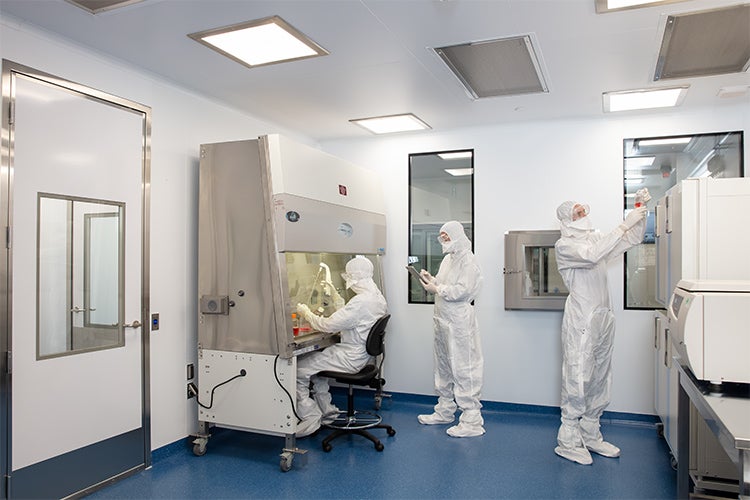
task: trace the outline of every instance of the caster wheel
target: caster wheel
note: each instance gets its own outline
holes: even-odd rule
[[[384,450],[384,446],[382,443],[378,442],[379,443],[375,443],[375,449],[380,452],[381,452]]]
[[[656,430],[658,437],[664,437],[664,424],[662,423],[657,423],[656,426]]]
[[[326,443],[322,445],[324,452],[329,452],[332,450],[332,446],[330,444]]]
[[[204,456],[207,450],[207,447],[205,443],[201,444],[200,443],[196,443],[193,447],[193,451],[194,455],[199,456]]]
[[[394,436],[396,433],[395,429],[389,429],[388,428],[387,433],[389,436]]]
[[[280,468],[282,472],[288,472],[292,467],[293,458],[293,454],[289,452],[284,452],[281,456],[280,464]]]
[[[678,466],[678,464],[677,460],[674,456],[670,456],[670,464],[673,470],[677,470]]]
[[[380,396],[376,396],[375,398],[374,405],[374,409],[376,410],[380,410],[382,405],[382,399]]]

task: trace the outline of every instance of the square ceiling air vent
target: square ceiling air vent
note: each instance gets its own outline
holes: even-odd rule
[[[654,76],[654,81],[672,78],[684,78],[742,72],[748,69],[750,62],[750,3],[726,8],[668,16]]]
[[[114,9],[141,2],[142,0],[67,0],[68,2],[81,8],[93,14],[98,14],[98,13]]]
[[[471,97],[475,99],[488,97],[546,92],[548,91],[538,58],[534,50],[530,35],[468,43],[450,46],[435,48],[436,52],[461,82]]]

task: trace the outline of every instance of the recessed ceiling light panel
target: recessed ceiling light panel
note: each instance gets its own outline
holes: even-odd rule
[[[459,152],[438,153],[437,156],[444,160],[452,160],[465,159],[472,158],[473,154],[473,151],[457,151]]]
[[[639,156],[635,157],[629,157],[625,158],[625,166],[626,170],[631,169],[639,169],[651,166],[655,160],[655,156]]]
[[[375,134],[381,134],[405,132],[430,129],[431,127],[414,115],[410,114],[393,115],[349,120],[351,122]]]
[[[646,139],[637,141],[638,148],[644,147],[672,145],[683,145],[687,144],[692,140],[692,136],[685,136],[681,137],[671,137],[656,139]]]
[[[444,169],[445,172],[453,176],[465,176],[472,175],[473,173],[473,168],[458,168],[454,169]]]
[[[672,107],[680,105],[685,98],[689,85],[675,87],[665,88],[630,90],[626,91],[608,92],[603,93],[603,112],[612,112]]]
[[[188,35],[189,37],[230,58],[248,67],[253,67],[326,55],[330,53],[277,16],[267,18],[209,30]]]
[[[743,72],[750,68],[750,3],[725,8],[668,16],[666,22],[662,42],[656,64],[654,81],[672,78],[684,78]]]
[[[474,99],[498,96],[547,92],[548,90],[538,58],[529,35],[461,44],[433,49],[464,86],[470,97]]]
[[[632,9],[642,8],[665,4],[687,1],[685,0],[595,0],[596,10],[597,13],[604,13]]]

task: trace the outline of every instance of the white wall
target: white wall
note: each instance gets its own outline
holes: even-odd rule
[[[559,400],[560,358],[559,331],[561,312],[504,311],[502,286],[503,234],[507,230],[556,228],[554,210],[561,201],[574,197],[590,202],[597,225],[608,230],[621,220],[622,172],[622,138],[750,129],[748,100],[739,105],[689,114],[658,113],[641,118],[526,123],[488,128],[325,143],[322,149],[383,173],[388,219],[388,247],[385,262],[386,292],[393,315],[389,329],[387,368],[388,391],[432,394],[432,307],[406,304],[407,208],[408,153],[474,148],[476,173],[475,205],[476,249],[486,282],[477,306],[486,360],[484,400],[557,406]],[[237,140],[278,132],[308,143],[309,139],[247,116],[180,89],[118,61],[112,60],[5,17],[0,24],[0,57],[152,107],[151,310],[160,313],[161,328],[151,336],[151,406],[152,446],[156,448],[186,436],[196,428],[195,402],[185,400],[185,365],[195,361],[197,337],[196,287],[198,146],[202,143]],[[614,365],[614,399],[611,410],[652,414],[651,316],[648,312],[622,311],[622,260],[611,266],[611,285],[618,323]]]
[[[622,219],[622,155],[624,138],[737,130],[750,130],[750,101],[746,98],[738,103],[694,113],[662,112],[636,116],[499,125],[494,127],[322,143],[326,151],[382,173],[387,209],[387,254],[384,259],[387,298],[392,315],[389,327],[386,375],[388,390],[432,395],[432,305],[407,304],[407,273],[403,270],[408,253],[408,154],[469,148],[475,148],[475,249],[484,277],[484,287],[476,303],[485,357],[484,400],[558,406],[561,365],[560,329],[562,313],[551,311],[504,311],[503,269],[504,257],[504,233],[510,230],[557,229],[556,208],[563,200],[579,200],[591,204],[593,223],[604,232],[613,229]],[[621,257],[609,267],[609,281],[617,323],[613,368],[613,400],[609,410],[653,415],[652,312],[623,310],[623,261]],[[746,148],[744,165],[748,168],[750,155]]]

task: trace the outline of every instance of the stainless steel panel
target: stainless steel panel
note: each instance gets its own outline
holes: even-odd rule
[[[505,234],[505,265],[504,269],[505,293],[505,310],[519,309],[542,310],[563,310],[568,293],[557,268],[554,252],[554,245],[560,237],[560,230],[541,230],[537,231],[510,231]]]
[[[267,354],[277,354],[275,304],[271,293],[272,273],[278,276],[278,272],[272,269],[272,260],[269,254],[269,229],[266,222],[265,193],[258,140],[201,145],[199,208],[199,251],[198,290],[199,296],[228,296],[229,314],[201,314],[199,320],[199,346],[204,349]]]
[[[229,314],[229,296],[200,296],[200,314]]]

